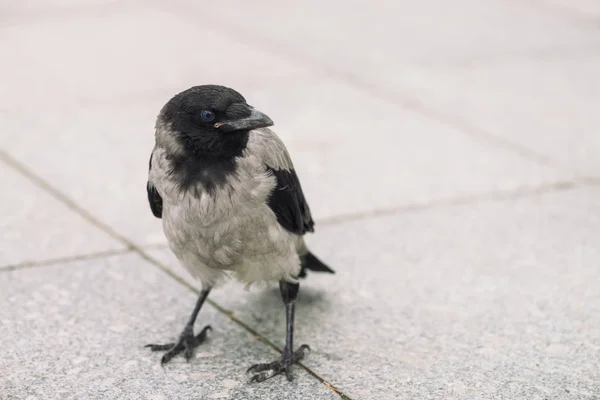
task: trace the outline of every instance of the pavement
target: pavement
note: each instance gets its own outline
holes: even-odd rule
[[[540,399],[600,399],[600,156],[600,3],[596,0],[407,0],[366,2],[331,0],[282,1],[30,0],[0,2],[0,198],[2,239],[0,249],[0,399]],[[336,275],[311,274],[302,285],[297,307],[296,340],[313,348],[288,383],[283,376],[252,385],[244,371],[253,363],[275,360],[284,343],[284,313],[276,286],[248,290],[233,282],[212,294],[196,325],[211,324],[213,331],[188,364],[180,356],[165,366],[143,345],[175,339],[192,310],[199,286],[178,264],[166,246],[160,222],[151,215],[144,190],[155,118],[162,105],[174,94],[195,84],[221,83],[241,91],[250,103],[269,114],[289,149],[316,220],[316,233],[308,241],[315,253],[338,271]]]

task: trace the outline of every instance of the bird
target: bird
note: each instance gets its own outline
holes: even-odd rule
[[[164,351],[161,361],[162,366],[181,353],[189,362],[196,347],[204,342],[212,326],[208,325],[194,335],[194,323],[210,292],[231,278],[245,285],[260,283],[278,282],[286,317],[285,346],[281,357],[273,362],[254,364],[246,371],[253,374],[250,382],[261,382],[281,374],[292,380],[292,366],[302,359],[310,347],[305,344],[293,349],[295,303],[298,295],[300,278],[306,278],[307,271],[336,273],[308,249],[304,239],[305,234],[314,232],[314,221],[289,153],[283,142],[271,128],[274,124],[271,118],[247,103],[246,99],[234,89],[222,85],[209,84],[194,86],[173,96],[160,110],[155,122],[155,141],[148,165],[147,195],[152,215],[162,220],[163,231],[170,249],[184,268],[201,283],[201,290],[190,318],[174,343],[146,345],[153,351]]]

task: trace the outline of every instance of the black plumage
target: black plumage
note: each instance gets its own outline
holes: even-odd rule
[[[162,218],[163,201],[160,195],[154,186],[148,181],[147,184],[147,194],[150,207],[153,214],[156,218]],[[151,170],[152,158],[151,154],[149,164],[149,171]]]
[[[277,221],[287,230],[298,235],[303,235],[307,232],[314,232],[314,224],[309,207],[305,198],[297,175],[295,170],[275,170],[268,167],[268,171],[274,175],[277,181],[277,184],[270,197],[268,203],[269,208],[274,212],[277,217]]]

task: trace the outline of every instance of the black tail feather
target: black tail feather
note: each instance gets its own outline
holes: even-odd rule
[[[301,261],[301,271],[299,277],[303,278],[306,277],[306,270],[310,270],[316,272],[325,272],[334,274],[336,272],[330,268],[309,251],[304,255],[300,257]]]

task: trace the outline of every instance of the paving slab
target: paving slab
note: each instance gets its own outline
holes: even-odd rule
[[[134,4],[117,2],[103,12],[97,12],[96,8],[82,9],[74,16],[65,13],[64,18],[32,19],[31,23],[8,24],[0,29],[2,47],[12,55],[0,68],[2,85],[6,88],[0,95],[0,108],[30,112],[33,108],[43,110],[62,106],[68,109],[90,101],[117,102],[123,98],[143,99],[158,92],[167,97],[192,85],[203,83],[225,83],[236,87],[263,86],[275,81],[291,79],[301,67],[249,45],[241,44],[206,26],[144,3]]]
[[[443,0],[408,1],[378,1],[367,4],[359,1],[317,0],[291,4],[270,0],[261,0],[250,3],[242,0],[225,0],[211,6],[209,11],[200,3],[188,0],[178,0],[177,4],[196,10],[195,14],[187,13],[189,17],[221,28],[242,39],[297,59],[309,57],[317,69],[323,65],[334,66],[385,82],[387,77],[382,71],[408,63],[427,64],[503,55],[520,54],[551,48],[569,49],[599,42],[599,38],[587,27],[574,24],[553,13],[544,13],[528,2],[496,0],[462,0],[450,2]]]
[[[0,161],[0,182],[3,189],[0,192],[0,209],[2,209],[2,218],[0,218],[0,229],[2,236],[0,243],[0,270],[4,267],[24,263],[37,262],[45,260],[110,250],[123,249],[122,245],[94,226],[60,202],[52,197],[12,168]]]
[[[82,1],[72,0],[25,0],[18,2],[9,2],[3,3],[0,7],[2,9],[7,13],[24,13],[36,14],[40,9],[48,11],[49,10],[62,11],[76,9],[82,9],[95,7],[99,5],[111,4],[117,2],[114,0],[86,0]]]
[[[536,0],[536,3],[555,7],[557,11],[574,11],[578,13],[585,18],[589,18],[590,22],[595,21],[597,17],[600,17],[600,3],[594,0]]]
[[[582,188],[543,196],[435,209],[320,227],[310,243],[314,251],[337,270],[336,276],[312,274],[302,283],[297,310],[296,337],[299,342],[310,344],[314,351],[303,362],[321,376],[335,382],[338,387],[353,398],[401,399],[477,399],[481,398],[516,399],[592,399],[600,393],[600,303],[597,293],[597,267],[600,254],[600,201],[600,188]],[[244,290],[239,284],[230,283],[210,296],[279,346],[284,342],[284,318],[277,288]],[[166,249],[151,251],[178,274],[193,283]]]
[[[554,159],[563,166],[583,174],[600,174],[600,159],[595,156],[600,150],[600,137],[597,133],[600,122],[596,106],[600,101],[600,79],[596,73],[600,68],[600,49],[586,54],[574,54],[565,57],[549,55],[540,59],[524,59],[490,64],[486,63],[450,68],[406,69],[403,74],[394,74],[395,86],[416,94],[423,102],[448,114],[459,116],[494,134]]]
[[[214,329],[189,363],[178,357],[161,369],[160,354],[143,349],[144,344],[174,339],[182,328],[195,302],[195,295],[135,255],[124,255],[89,261],[0,273],[0,299],[3,305],[0,309],[0,344],[4,352],[0,362],[0,399],[152,399],[246,399],[250,398],[293,399],[340,399],[337,395],[299,368],[294,369],[296,380],[290,384],[283,376],[268,382],[250,385],[244,371],[253,363],[275,359],[277,354],[253,338],[249,333],[209,306],[200,313],[198,324],[210,324]]]

